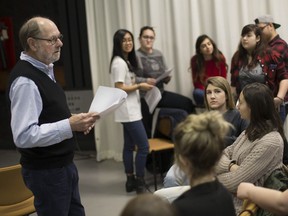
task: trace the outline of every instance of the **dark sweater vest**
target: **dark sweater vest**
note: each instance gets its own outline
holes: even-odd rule
[[[68,107],[65,94],[63,90],[59,85],[49,78],[49,76],[44,73],[36,68],[28,62],[20,60],[13,69],[10,75],[8,86],[8,92],[9,92],[11,85],[16,78],[20,76],[23,76],[33,80],[36,85],[37,86],[41,96],[43,105],[43,109],[40,115],[39,120],[39,125],[47,123],[51,123],[59,121],[65,119],[69,118],[71,114]],[[74,151],[76,144],[75,140],[71,138],[47,147],[22,148],[18,148],[21,155],[20,163],[21,163],[23,167],[30,169],[43,169],[58,168],[70,164],[73,160],[74,155]],[[29,112],[29,110],[19,110],[19,112],[23,112],[25,116],[25,112]],[[8,96],[8,103],[10,108],[11,102]],[[27,101],[31,96],[27,95]]]

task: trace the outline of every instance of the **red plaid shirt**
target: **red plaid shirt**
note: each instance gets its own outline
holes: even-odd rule
[[[257,56],[257,58],[259,63],[265,76],[265,83],[272,91],[275,97],[276,96],[277,96],[280,81],[284,79],[288,79],[288,73],[285,68],[285,64],[281,56],[281,53],[276,51],[273,49],[267,49],[266,51],[261,54],[263,55]],[[237,61],[235,55],[236,57],[237,51],[232,58],[231,65],[231,71],[230,69],[231,77],[231,86],[236,87],[236,91],[238,95],[238,97],[240,93],[242,89],[241,90],[239,79],[239,72],[242,67],[243,67],[243,63],[241,60]]]
[[[288,46],[286,42],[278,35],[272,39],[268,44],[271,48],[272,49],[280,54],[282,58],[285,63],[285,67],[288,74]],[[288,101],[288,94],[286,94],[285,101]]]
[[[278,34],[277,36],[272,39],[268,44],[271,48],[272,50],[277,52],[280,53],[281,57],[285,63],[285,67],[287,72],[288,72],[288,45],[283,39],[282,40]]]

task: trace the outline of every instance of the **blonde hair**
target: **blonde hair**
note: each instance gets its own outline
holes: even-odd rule
[[[155,195],[151,194],[141,194],[131,199],[125,206],[120,215],[121,216],[174,216],[176,215],[176,211],[172,205],[161,198]]]
[[[234,99],[231,92],[231,88],[227,80],[224,78],[220,76],[215,76],[207,79],[205,87],[205,95],[204,99],[205,105],[208,110],[212,110],[211,109],[208,104],[206,95],[206,91],[209,84],[210,84],[221,89],[225,92],[226,98],[226,107],[228,110],[231,109],[235,109],[235,104]]]
[[[175,128],[174,134],[175,142],[175,158],[176,162],[182,170],[187,170],[191,178],[195,177],[197,178],[207,174],[213,170],[215,165],[221,157],[222,151],[224,147],[224,139],[228,131],[231,124],[225,121],[221,113],[217,111],[209,111],[197,115],[193,114],[189,116]],[[188,161],[188,168],[186,162],[184,165],[182,158]]]

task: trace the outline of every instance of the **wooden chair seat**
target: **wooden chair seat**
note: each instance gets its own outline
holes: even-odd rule
[[[159,163],[159,168],[161,176],[163,177],[162,167],[163,169],[164,167],[162,162],[164,151],[174,151],[174,145],[172,141],[172,136],[174,128],[179,122],[186,118],[188,114],[186,111],[178,109],[168,108],[156,108],[153,115],[152,124],[152,128],[151,132],[152,138],[148,139],[149,145],[149,151],[152,157],[152,170],[154,178],[154,182],[155,190],[157,190],[157,172],[156,161],[160,162]],[[167,165],[170,166],[170,164]],[[157,161],[156,159],[157,156]]]
[[[174,145],[171,140],[159,138],[150,138],[152,139],[148,139],[149,145],[149,150],[150,152],[155,151],[159,151],[163,150],[174,149]]]
[[[151,153],[152,157],[152,165],[153,169],[152,169],[154,181],[154,187],[156,192],[157,188],[157,178],[156,157],[158,156],[156,156],[159,152],[160,170],[161,170],[162,165],[162,161],[161,154],[163,151],[172,150],[174,149],[174,145],[171,141],[167,139],[157,138],[150,138],[152,139],[148,139],[149,145],[149,152]]]

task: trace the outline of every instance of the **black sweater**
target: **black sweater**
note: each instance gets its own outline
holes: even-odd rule
[[[13,69],[10,75],[8,87],[8,93],[10,91],[10,87],[13,82],[17,77],[22,76],[26,77],[34,81],[37,86],[41,96],[43,105],[43,109],[40,115],[39,120],[39,125],[47,123],[51,123],[65,119],[69,118],[71,114],[68,107],[65,94],[62,88],[56,83],[52,80],[44,73],[36,68],[28,62],[20,60]],[[37,169],[56,168],[65,166],[73,161],[74,154],[74,150],[76,145],[75,140],[71,138],[47,147],[22,148],[18,148],[21,155],[20,164],[21,162],[22,166],[30,169]],[[29,112],[29,110],[18,111],[21,112],[25,115],[25,112]],[[12,104],[8,96],[8,98],[8,105]],[[27,95],[27,100],[29,100],[29,96]]]

